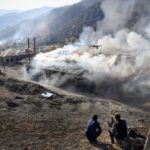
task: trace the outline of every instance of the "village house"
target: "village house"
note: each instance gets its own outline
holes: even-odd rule
[[[28,48],[22,49],[11,49],[1,50],[0,53],[0,64],[5,65],[16,64],[20,62],[24,59],[28,59],[30,61],[31,58],[35,55],[36,55],[36,40],[34,37],[33,49],[30,48],[30,39],[28,38],[27,40]]]
[[[34,50],[28,48],[26,49],[20,50],[8,49],[1,51],[0,56],[0,64],[14,64],[18,63],[24,59],[27,58],[30,60],[30,58],[34,56]]]

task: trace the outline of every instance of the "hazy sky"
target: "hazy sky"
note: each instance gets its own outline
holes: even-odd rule
[[[82,0],[0,0],[0,9],[18,9],[25,10],[29,9],[38,8],[45,6],[56,7],[67,5],[68,5],[79,2],[80,1]]]

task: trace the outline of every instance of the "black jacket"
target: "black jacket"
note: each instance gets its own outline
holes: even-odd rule
[[[121,120],[117,121],[115,124],[114,122],[113,131],[114,136],[118,139],[123,139],[127,137],[127,128],[126,121],[124,120]]]

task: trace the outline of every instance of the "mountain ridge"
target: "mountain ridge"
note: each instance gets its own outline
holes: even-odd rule
[[[51,40],[56,42],[47,41],[50,39],[51,39],[55,31],[63,29],[70,20],[73,20],[79,16],[90,7],[97,2],[102,1],[100,0],[96,0],[92,1],[86,0],[84,0],[76,4],[70,6],[66,6],[58,8],[53,9],[51,12],[45,13],[45,16],[43,15],[37,17],[33,19],[27,20],[25,21],[24,19],[20,24],[20,22],[15,25],[9,26],[9,31],[12,31],[8,33],[8,29],[4,29],[0,31],[0,40],[4,40],[4,38],[7,42],[7,39],[12,39],[16,37],[15,34],[16,36],[19,32],[22,33],[22,37],[20,33],[19,35],[20,39],[26,38],[32,36],[36,36],[40,38],[43,43],[47,43],[46,42],[50,43],[54,43],[59,42],[54,39]],[[77,34],[79,35],[81,31],[81,28]],[[24,29],[25,31],[26,36],[23,35]],[[64,37],[65,37],[65,35],[61,36]],[[23,26],[23,30],[22,28],[21,26]],[[48,37],[48,40],[44,40],[47,39]],[[31,26],[31,27],[29,26],[30,24]],[[58,40],[60,41],[61,40],[63,39]],[[44,27],[39,27],[42,26]]]

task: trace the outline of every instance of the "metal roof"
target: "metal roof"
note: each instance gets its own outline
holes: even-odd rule
[[[1,52],[1,56],[4,57],[18,56],[21,55],[28,55],[30,52],[30,54],[34,54],[34,51],[31,49],[22,49],[24,50],[18,49],[19,50],[13,49],[7,49],[2,51]]]

